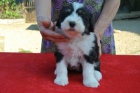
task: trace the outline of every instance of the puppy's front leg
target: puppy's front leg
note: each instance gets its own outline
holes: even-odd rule
[[[63,58],[61,61],[56,64],[56,71],[55,72],[56,76],[56,80],[55,78],[54,83],[58,84],[59,85],[64,86],[68,84],[68,78],[67,74],[68,74],[67,68],[67,64],[65,62]]]
[[[85,61],[85,62],[82,63],[83,69],[83,84],[88,87],[92,87],[95,88],[99,86],[99,84],[95,77],[93,73],[94,73],[94,68],[93,64],[89,63]]]

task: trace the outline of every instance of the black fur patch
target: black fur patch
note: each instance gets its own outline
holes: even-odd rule
[[[90,51],[89,55],[84,55],[85,60],[89,63],[92,64],[96,63],[94,64],[96,64],[95,69],[99,71],[100,71],[100,67],[99,54],[99,49],[96,35],[95,37],[95,41],[93,42],[95,45],[95,47],[92,47],[91,51]]]
[[[86,61],[92,64],[94,63],[92,62],[97,62],[99,59],[99,49],[97,41],[97,37],[95,35],[95,41],[93,43],[95,44],[94,48],[93,46],[89,54],[90,55],[84,55],[86,60],[88,60]]]
[[[63,57],[63,54],[60,52],[59,51],[57,48],[56,46],[54,54],[56,59],[56,61],[57,63],[61,61]]]
[[[97,62],[96,63],[95,70],[100,71],[100,61],[99,61]]]

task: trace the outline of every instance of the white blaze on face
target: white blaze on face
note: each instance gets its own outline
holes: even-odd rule
[[[65,19],[61,24],[61,28],[64,32],[65,30],[67,34],[76,35],[78,33],[83,33],[85,31],[85,27],[82,19],[76,12],[78,9],[83,7],[83,4],[75,3],[73,3],[73,6],[74,10],[70,15],[65,18]],[[75,22],[75,26],[73,27],[70,26],[70,22]]]

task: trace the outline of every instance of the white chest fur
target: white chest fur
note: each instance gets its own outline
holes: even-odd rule
[[[59,43],[57,44],[58,48],[60,51],[64,56],[64,58],[65,62],[66,62],[72,66],[75,66],[76,67],[81,60],[82,62],[81,58],[82,59],[84,54],[87,54],[88,55],[91,49],[91,48],[95,46],[94,42],[95,38],[95,34],[94,33],[90,33],[90,35],[79,36],[74,38],[74,39],[67,43]]]

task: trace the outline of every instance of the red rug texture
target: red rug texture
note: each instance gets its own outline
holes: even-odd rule
[[[102,65],[101,63],[101,68],[103,76],[103,78],[100,82],[100,86],[97,88],[91,88],[85,87],[82,83],[82,73],[70,72],[69,75],[69,83],[66,87],[55,85],[53,82],[55,78],[54,72],[55,68],[55,59],[53,54],[39,54],[9,53],[0,53],[0,93],[140,93],[140,56],[135,56],[107,55],[102,55],[101,57]]]

